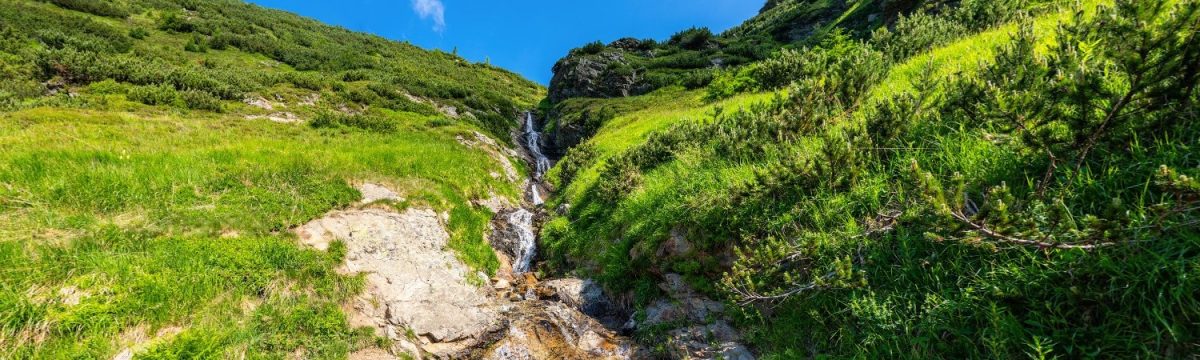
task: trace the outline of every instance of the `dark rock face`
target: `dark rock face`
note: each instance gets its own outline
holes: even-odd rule
[[[557,125],[547,138],[548,142],[545,147],[549,153],[558,158],[565,156],[568,150],[592,137],[598,130],[603,121],[608,120],[608,118],[601,114],[595,114],[585,111],[576,118],[559,117]]]
[[[606,49],[598,54],[572,55],[560,60],[553,68],[554,75],[551,81],[548,96],[549,100],[556,103],[569,98],[581,97],[607,98],[639,95],[651,90],[637,69],[631,68],[622,51],[613,49]]]

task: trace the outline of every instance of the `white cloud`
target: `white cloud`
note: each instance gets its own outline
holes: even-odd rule
[[[441,0],[412,0],[413,10],[423,19],[431,19],[434,23],[433,30],[440,33],[444,30],[446,26],[444,12],[445,14],[445,7]]]

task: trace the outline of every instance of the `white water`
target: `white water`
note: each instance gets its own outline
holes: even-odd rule
[[[514,228],[518,238],[513,267],[514,273],[521,273],[530,272],[536,253],[536,238],[533,221],[534,214],[529,209],[519,209],[509,215],[507,221]],[[542,206],[544,201],[540,193],[540,184],[545,173],[550,168],[550,161],[542,152],[540,146],[540,134],[537,130],[532,113],[525,113],[523,134],[525,147],[532,160],[533,172],[528,195],[531,202],[535,207]]]
[[[535,206],[540,206],[544,204],[544,200],[541,198],[537,183],[531,183],[530,193],[530,197],[532,202]]]
[[[540,134],[535,127],[532,113],[526,113],[525,123],[524,126],[526,147],[534,161],[534,179],[540,182],[543,176],[550,166],[550,161],[542,152],[540,148]]]
[[[513,264],[513,269],[515,273],[525,273],[530,271],[533,260],[536,254],[536,238],[533,229],[533,214],[529,211],[525,209],[519,209],[509,214],[508,219],[509,224],[515,227],[518,238],[518,248],[516,249],[516,258]]]

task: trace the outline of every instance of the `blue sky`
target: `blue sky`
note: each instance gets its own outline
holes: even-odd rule
[[[451,51],[457,47],[459,55],[474,61],[490,59],[491,63],[519,73],[535,81],[546,84],[550,81],[552,64],[569,50],[591,41],[600,40],[607,42],[624,37],[665,39],[675,32],[694,26],[707,26],[718,32],[738,24],[754,15],[764,2],[757,0],[421,0],[247,0],[260,5],[292,12],[353,30],[372,33],[395,40],[406,40],[425,48],[435,48]]]

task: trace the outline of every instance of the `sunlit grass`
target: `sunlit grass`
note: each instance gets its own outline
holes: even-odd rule
[[[359,199],[351,184],[368,180],[392,187],[409,200],[405,204],[450,212],[451,247],[468,265],[490,272],[498,266],[490,247],[481,237],[491,214],[470,205],[469,199],[494,193],[516,198],[516,186],[488,175],[500,168],[496,160],[456,142],[453,136],[471,129],[458,127],[428,128],[423,121],[403,123],[402,130],[387,135],[354,130],[316,130],[302,124],[283,124],[201,113],[182,114],[171,111],[113,112],[40,108],[0,115],[0,261],[0,308],[12,309],[0,315],[1,350],[17,357],[52,358],[66,356],[110,357],[123,346],[120,334],[138,326],[185,328],[178,341],[196,341],[227,357],[238,351],[261,354],[288,352],[303,344],[314,357],[337,357],[372,337],[346,327],[337,303],[362,289],[357,279],[335,273],[341,255],[304,249],[288,229]],[[78,305],[62,304],[57,298],[64,287],[86,293]],[[262,304],[243,312],[244,303]]]

